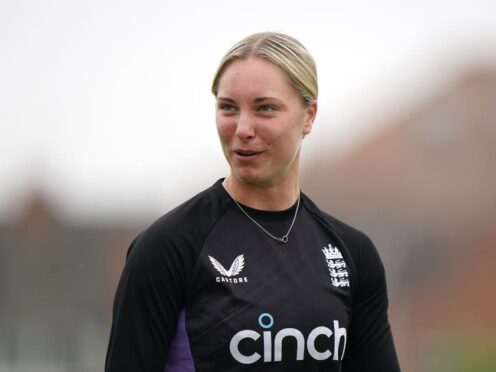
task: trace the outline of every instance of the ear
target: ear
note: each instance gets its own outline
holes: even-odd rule
[[[310,133],[313,125],[313,123],[316,117],[318,105],[317,100],[313,100],[306,109],[306,113],[305,115],[303,131],[302,133],[304,136]]]

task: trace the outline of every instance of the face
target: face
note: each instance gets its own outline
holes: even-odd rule
[[[233,62],[225,69],[219,81],[216,108],[216,118],[217,128],[224,154],[231,168],[231,175],[239,182],[260,185],[272,185],[282,182],[296,180],[298,176],[299,151],[302,137],[310,132],[317,111],[317,105],[315,101],[307,107],[285,72],[272,63],[257,57],[250,58]]]

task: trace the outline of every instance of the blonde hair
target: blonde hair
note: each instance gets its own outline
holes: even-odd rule
[[[224,56],[221,61],[214,77],[211,90],[214,95],[217,96],[219,81],[226,68],[233,62],[237,60],[242,60],[254,56],[262,58],[274,64],[287,73],[295,88],[299,93],[303,99],[304,103],[308,105],[318,97],[318,88],[316,66],[313,58],[300,42],[289,36],[281,33],[269,32],[264,32],[251,35],[236,43]]]

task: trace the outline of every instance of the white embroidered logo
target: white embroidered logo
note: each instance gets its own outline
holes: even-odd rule
[[[328,248],[324,247],[322,250],[325,256],[328,266],[332,285],[336,287],[350,287],[349,276],[346,264],[341,253],[337,247],[332,247],[332,245],[328,243]]]
[[[242,254],[236,257],[228,270],[225,269],[220,262],[217,261],[214,257],[208,256],[210,261],[213,266],[223,277],[216,277],[216,282],[224,282],[237,283],[248,282],[247,277],[243,277],[235,278],[234,277],[238,276],[242,271],[244,267],[244,255]]]

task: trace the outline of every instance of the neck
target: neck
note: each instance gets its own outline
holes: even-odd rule
[[[236,200],[242,204],[255,209],[270,211],[278,211],[287,209],[294,205],[298,199],[300,192],[298,178],[290,182],[282,182],[272,185],[260,185],[252,184],[241,181],[231,174],[223,181],[223,186],[230,195]]]

